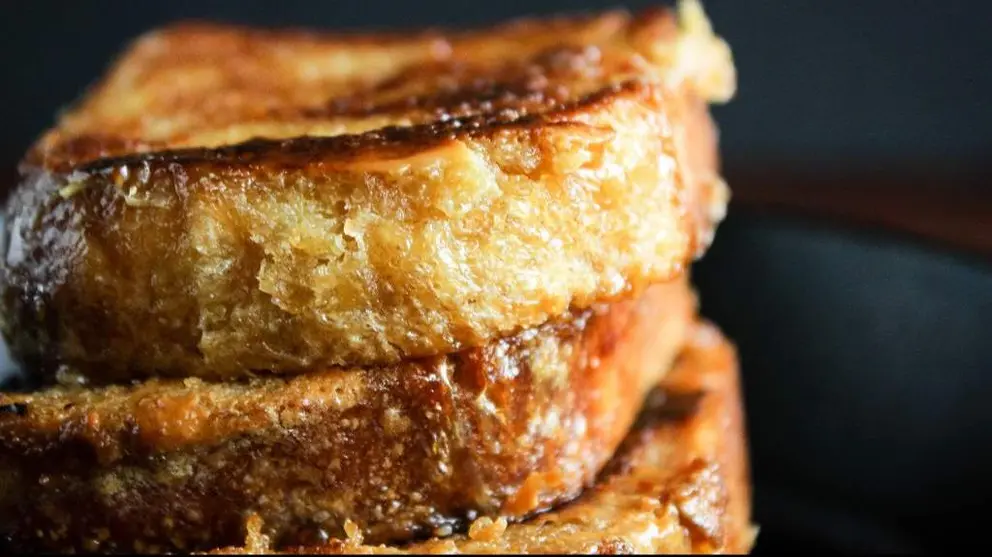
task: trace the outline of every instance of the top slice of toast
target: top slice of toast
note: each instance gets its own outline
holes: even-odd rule
[[[0,272],[5,332],[14,355],[52,380],[58,370],[95,383],[154,376],[229,378],[261,373],[299,373],[329,365],[377,365],[460,350],[533,326],[572,309],[631,298],[651,284],[676,278],[707,244],[728,200],[717,170],[716,135],[706,109],[708,101],[724,101],[734,93],[734,70],[728,46],[714,34],[698,3],[685,1],[677,14],[668,10],[522,20],[467,32],[420,31],[388,35],[336,35],[189,24],[153,32],[137,40],[98,85],[32,148],[22,166],[22,181],[7,205],[7,254]]]
[[[215,149],[257,139],[356,136],[331,145],[343,153],[360,145],[373,153],[394,126],[411,130],[402,138],[415,144],[448,138],[459,129],[504,126],[527,120],[565,120],[570,111],[645,81],[663,80],[676,86],[688,85],[703,99],[723,102],[733,95],[736,78],[728,46],[711,31],[697,4],[685,1],[681,22],[665,8],[634,15],[620,11],[581,16],[520,19],[488,28],[465,31],[421,30],[375,34],[336,34],[299,30],[270,30],[203,23],[182,23],[141,36],[113,66],[106,77],[58,122],[33,149],[29,159],[57,169],[151,151],[194,148]]]

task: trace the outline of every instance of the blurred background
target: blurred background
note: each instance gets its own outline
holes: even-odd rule
[[[920,552],[968,546],[981,539],[992,498],[992,112],[990,105],[992,45],[987,33],[992,4],[980,0],[932,1],[877,0],[832,2],[711,0],[705,4],[716,29],[733,47],[739,75],[739,93],[731,104],[713,109],[722,131],[725,172],[736,198],[712,250],[694,269],[705,312],[738,343],[743,364],[756,496],[756,518],[763,528],[756,552],[769,553],[800,548],[822,552]],[[644,1],[544,0],[467,3],[455,0],[265,1],[74,2],[50,0],[4,4],[0,21],[0,51],[4,80],[0,93],[0,169],[10,183],[18,158],[61,108],[80,95],[134,35],[172,20],[192,18],[269,25],[332,29],[477,24],[528,14],[646,6]]]

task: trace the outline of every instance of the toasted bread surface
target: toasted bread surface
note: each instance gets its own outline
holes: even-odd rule
[[[198,379],[152,380],[132,387],[56,388],[35,393],[0,395],[0,464],[5,478],[17,478],[0,492],[0,526],[18,549],[137,551],[207,549],[241,541],[244,517],[255,512],[265,523],[265,534],[279,544],[308,544],[356,532],[371,542],[400,541],[458,527],[464,521],[481,515],[519,519],[575,496],[591,482],[626,434],[646,393],[668,369],[692,326],[696,300],[684,280],[649,288],[642,298],[579,312],[569,320],[552,323],[454,355],[434,357],[381,369],[348,369],[314,372],[288,379],[271,376],[248,383],[208,383]]]
[[[60,375],[99,384],[155,375],[220,379],[265,372],[296,373],[327,365],[380,365],[477,346],[591,304],[634,297],[651,283],[676,277],[706,247],[727,200],[716,166],[716,139],[705,103],[730,97],[734,81],[730,54],[699,13],[689,10],[681,22],[664,9],[633,15],[617,12],[585,17],[524,20],[467,32],[424,31],[398,35],[329,35],[196,24],[156,31],[138,40],[93,90],[32,148],[22,166],[22,181],[7,205],[5,256],[0,276],[5,332],[14,354],[50,381]]]
[[[750,479],[735,350],[712,325],[700,325],[663,387],[652,396],[620,451],[594,486],[575,501],[515,525],[485,517],[476,520],[465,533],[404,545],[377,545],[365,543],[357,536],[320,545],[284,549],[284,554],[414,553],[495,554],[676,554],[749,553],[757,533],[751,522]],[[246,545],[216,550],[214,554],[243,554],[274,553],[269,542],[259,531],[257,516],[250,521]]]

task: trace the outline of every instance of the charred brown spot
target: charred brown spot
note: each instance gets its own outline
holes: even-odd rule
[[[649,394],[645,401],[644,407],[638,421],[639,427],[647,427],[659,421],[673,421],[684,420],[692,416],[697,412],[699,404],[707,393],[702,390],[685,391],[662,387],[658,387]]]

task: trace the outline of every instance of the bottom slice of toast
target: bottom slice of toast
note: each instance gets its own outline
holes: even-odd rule
[[[749,468],[736,351],[713,325],[700,323],[671,373],[648,400],[638,421],[595,486],[570,503],[515,524],[480,517],[464,533],[402,545],[366,545],[358,534],[346,540],[334,540],[324,545],[282,549],[281,554],[414,553],[525,553],[574,554],[673,553],[677,554],[746,553],[752,548],[757,531],[751,522],[751,497]],[[245,546],[217,549],[212,554],[258,554],[272,551],[257,519],[249,521]]]

